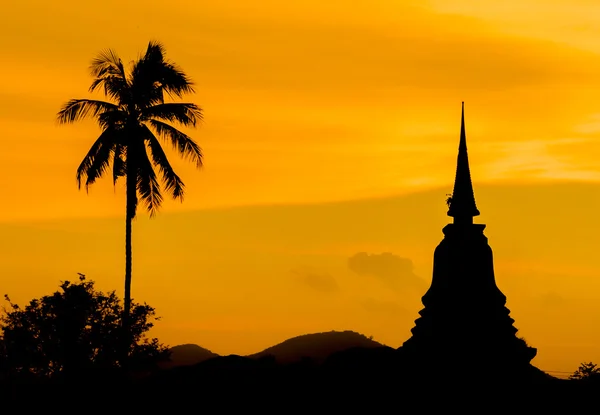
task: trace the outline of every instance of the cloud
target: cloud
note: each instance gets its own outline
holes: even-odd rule
[[[356,254],[348,259],[348,266],[350,270],[359,275],[366,276],[373,276],[381,280],[394,290],[415,289],[421,290],[424,286],[424,281],[413,272],[414,265],[410,259],[400,257],[391,253],[373,254],[369,254],[365,252],[361,252]]]
[[[578,180],[600,180],[600,173],[597,169],[597,163],[584,163],[580,154],[587,154],[582,150],[585,145],[589,151],[594,139],[573,138],[575,139],[535,139],[519,142],[513,142],[491,143],[487,144],[490,154],[489,159],[481,168],[487,177],[521,178],[525,176],[531,178],[569,179]],[[575,151],[565,151],[565,149],[575,149]],[[578,154],[576,158],[572,156]]]
[[[540,301],[541,306],[545,308],[554,308],[561,307],[565,302],[565,298],[555,292],[551,291],[546,293],[541,296]]]
[[[299,281],[314,290],[324,293],[331,294],[339,291],[339,286],[334,277],[329,274],[308,269],[296,269],[291,271]]]

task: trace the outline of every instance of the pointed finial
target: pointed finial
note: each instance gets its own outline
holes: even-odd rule
[[[473,223],[473,217],[480,214],[475,203],[474,193],[470,173],[466,141],[466,136],[464,116],[464,102],[463,100],[461,115],[461,129],[456,173],[454,187],[447,215],[454,218],[454,223]]]

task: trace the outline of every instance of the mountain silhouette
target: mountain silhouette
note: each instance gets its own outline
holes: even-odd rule
[[[194,344],[184,344],[180,345],[174,346],[168,350],[171,352],[170,361],[162,364],[162,368],[170,368],[174,367],[194,365],[219,356],[219,355],[209,350]]]
[[[287,364],[299,362],[308,358],[318,363],[323,361],[333,354],[347,350],[357,348],[372,348],[383,347],[384,345],[354,331],[331,331],[297,336],[257,353],[247,356],[254,359],[272,357],[280,364]]]

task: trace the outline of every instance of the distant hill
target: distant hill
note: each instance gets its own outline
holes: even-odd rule
[[[287,340],[281,343],[249,356],[251,358],[260,358],[269,356],[273,356],[278,363],[286,364],[300,361],[304,358],[310,358],[317,362],[321,362],[334,353],[354,348],[371,348],[382,347],[385,345],[368,338],[362,334],[351,331],[332,331],[327,332],[302,335]]]
[[[182,344],[170,348],[171,354],[171,361],[165,364],[164,363],[165,368],[169,367],[185,366],[194,365],[219,356],[219,355],[199,346],[195,344]]]

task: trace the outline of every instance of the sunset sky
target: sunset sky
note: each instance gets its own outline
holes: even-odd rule
[[[452,190],[460,125],[460,102],[465,101],[467,136],[476,199],[495,257],[496,277],[520,334],[539,351],[532,363],[545,370],[573,372],[582,361],[600,361],[600,264],[597,260],[600,229],[600,2],[590,0],[418,1],[384,0],[336,0],[105,1],[93,5],[78,1],[9,0],[3,7],[0,23],[0,140],[0,187],[5,195],[0,211],[0,292],[21,303],[56,290],[60,281],[85,274],[103,290],[123,291],[125,190],[107,178],[86,191],[77,189],[74,171],[100,131],[93,121],[59,127],[55,114],[68,99],[89,97],[89,61],[105,48],[114,48],[126,63],[145,51],[149,39],[164,43],[169,58],[178,63],[196,83],[197,93],[187,99],[203,107],[205,122],[190,133],[204,149],[205,167],[201,170],[171,154],[171,160],[187,187],[185,203],[166,201],[157,217],[150,220],[142,209],[134,224],[133,297],[153,305],[162,319],[152,332],[167,344],[196,343],[220,354],[251,354],[298,334],[334,330],[355,330],[396,348],[408,338],[431,278],[433,251],[443,236],[440,230],[448,220],[444,198]],[[367,261],[356,269],[356,259]]]

